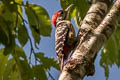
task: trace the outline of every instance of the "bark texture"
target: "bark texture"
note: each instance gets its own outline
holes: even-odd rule
[[[108,6],[107,0],[103,1],[105,0],[100,1],[102,0],[95,2],[91,7],[87,13],[86,17],[84,19],[79,31],[78,38],[79,36],[79,41],[76,48],[71,57],[67,62],[62,71],[59,77],[59,80],[83,80],[84,76],[93,75],[95,71],[94,66],[94,61],[96,57],[98,52],[104,44],[110,37],[115,29],[117,25],[119,20],[120,20],[120,1],[118,0],[115,3],[112,8],[111,8],[109,13],[105,16],[105,15],[107,11]]]

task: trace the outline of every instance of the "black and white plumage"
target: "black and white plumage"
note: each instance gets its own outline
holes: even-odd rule
[[[70,21],[66,20],[62,20],[64,21],[61,21],[56,24],[55,37],[55,43],[56,53],[58,57],[59,61],[61,65],[60,66],[62,67],[64,63],[65,60],[67,60],[68,56],[73,48],[74,48],[74,45],[76,38],[74,29]]]
[[[64,65],[64,61],[66,61],[68,57],[68,56],[74,47],[76,40],[75,32],[73,26],[70,21],[69,18],[69,12],[72,5],[70,5],[67,9],[63,10],[60,10],[55,13],[52,18],[53,25],[54,25],[56,29],[55,30],[55,43],[56,53],[58,58],[61,71],[62,71],[63,65]]]
[[[61,22],[63,23],[59,23],[56,28],[55,33],[56,33],[55,36],[55,43],[56,53],[61,53],[60,52],[62,53],[64,45],[68,31],[68,28],[66,24],[65,26],[65,22]],[[58,55],[60,54],[56,54]],[[62,26],[62,27],[61,28],[61,26]]]

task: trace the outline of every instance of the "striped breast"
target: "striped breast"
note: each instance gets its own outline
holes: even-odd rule
[[[67,42],[67,37],[69,29],[69,25],[65,22],[67,21],[63,21],[59,22],[56,26],[55,35],[55,40],[56,52],[57,56],[61,56],[59,55],[63,54],[63,50],[65,45],[66,40]]]

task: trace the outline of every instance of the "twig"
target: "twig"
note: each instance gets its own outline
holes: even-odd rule
[[[29,57],[29,64],[31,64],[31,56],[33,52],[32,42],[30,38],[29,37],[31,48],[31,49]]]
[[[26,21],[18,11],[18,14],[22,20],[24,27],[26,22],[27,25],[28,24],[27,19]]]
[[[54,78],[49,71],[48,69],[48,74],[51,79],[54,80],[56,80]]]
[[[21,6],[27,6],[22,2],[21,4],[14,1],[12,2],[15,4]]]
[[[28,37],[30,41],[31,49],[29,57],[29,64],[31,64],[31,58],[33,52],[34,54],[35,53],[33,46],[32,41],[32,40],[28,34]],[[18,13],[21,18],[23,22],[24,27],[26,24],[24,23],[29,23],[24,19],[23,18],[20,13]],[[35,59],[35,65],[37,65],[37,57],[36,59],[35,54],[34,55]]]

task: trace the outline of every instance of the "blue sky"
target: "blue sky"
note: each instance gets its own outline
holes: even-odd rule
[[[40,50],[38,51],[43,52],[45,53],[45,56],[49,57],[53,57],[57,59],[56,56],[54,42],[54,35],[55,29],[53,26],[52,29],[51,37],[42,37],[39,45]],[[59,0],[27,0],[31,3],[34,3],[39,5],[43,7],[48,11],[50,18],[51,20],[53,13],[54,13],[58,10],[62,9],[61,8],[60,5]],[[85,77],[85,79],[83,80],[105,80],[104,71],[105,70],[101,67],[100,67],[99,63],[100,57],[100,53],[99,53],[96,60],[95,61],[95,69],[96,71],[94,76],[90,77]],[[110,73],[109,80],[119,80],[120,78],[120,69],[117,69],[119,68],[115,65],[111,68],[110,69]],[[55,70],[57,69],[51,68],[51,73],[56,80],[57,80],[57,79],[59,75],[59,71]],[[29,49],[31,48],[27,47],[31,44],[27,43],[26,47],[25,45],[25,50],[28,54],[30,50]],[[72,20],[73,25],[75,26],[74,22],[74,20]],[[75,30],[77,31],[77,28],[75,27],[76,28]],[[49,80],[51,80],[50,78]]]

